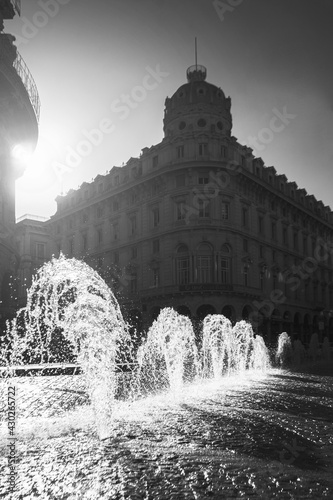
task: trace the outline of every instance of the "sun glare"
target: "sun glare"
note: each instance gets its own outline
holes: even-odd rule
[[[25,148],[19,147],[20,146],[14,148],[13,153],[18,160],[24,162],[25,171],[22,177],[17,182],[17,192],[22,200],[31,201],[31,194],[41,194],[58,185],[60,181],[53,166],[57,153],[55,145],[47,138],[40,136],[37,147],[33,154],[29,155]]]

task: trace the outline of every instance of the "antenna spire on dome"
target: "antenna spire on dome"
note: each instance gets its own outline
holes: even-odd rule
[[[206,79],[207,71],[206,67],[202,65],[198,65],[197,62],[197,37],[195,37],[195,65],[191,65],[187,70],[187,78],[188,82],[200,81],[204,81]]]

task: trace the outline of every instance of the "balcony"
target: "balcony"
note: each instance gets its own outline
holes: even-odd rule
[[[16,69],[17,74],[19,75],[26,90],[33,108],[36,115],[37,121],[39,121],[40,111],[40,101],[38,92],[37,87],[33,78],[28,68],[21,55],[17,52],[16,58],[12,66]]]
[[[9,34],[2,34],[0,36],[0,72],[4,73],[8,80],[14,85],[13,79],[8,71],[4,72],[1,67],[3,65],[4,69],[10,70],[14,69],[20,80],[25,88],[34,111],[37,121],[39,120],[40,110],[40,100],[36,84],[24,60],[17,50],[15,44],[14,46],[15,37]]]

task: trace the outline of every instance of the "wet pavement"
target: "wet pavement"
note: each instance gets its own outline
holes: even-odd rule
[[[101,443],[96,435],[81,376],[45,377],[18,380],[16,465],[17,481],[15,492],[10,494],[7,480],[8,462],[5,454],[6,426],[2,424],[0,471],[0,498],[27,499],[144,499],[148,500],[169,499],[308,499],[333,498],[333,365],[326,365],[318,368],[308,369],[308,373],[273,370],[264,375],[225,378],[217,383],[206,383],[184,389],[181,395],[158,395],[133,402],[119,401],[115,410],[115,419],[111,437]]]

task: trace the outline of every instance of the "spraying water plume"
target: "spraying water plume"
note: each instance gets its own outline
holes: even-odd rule
[[[67,259],[62,255],[57,259],[53,258],[38,271],[28,292],[27,305],[7,328],[11,343],[10,364],[23,364],[26,358],[38,359],[40,363],[49,361],[49,347],[55,332],[60,329],[63,333],[64,338],[70,342],[85,375],[88,391],[93,405],[98,433],[101,438],[107,437],[110,428],[113,403],[116,391],[116,358],[119,351],[130,350],[130,338],[116,298],[104,281],[93,269],[83,262],[75,259]],[[20,334],[19,318],[24,318],[24,338]]]

